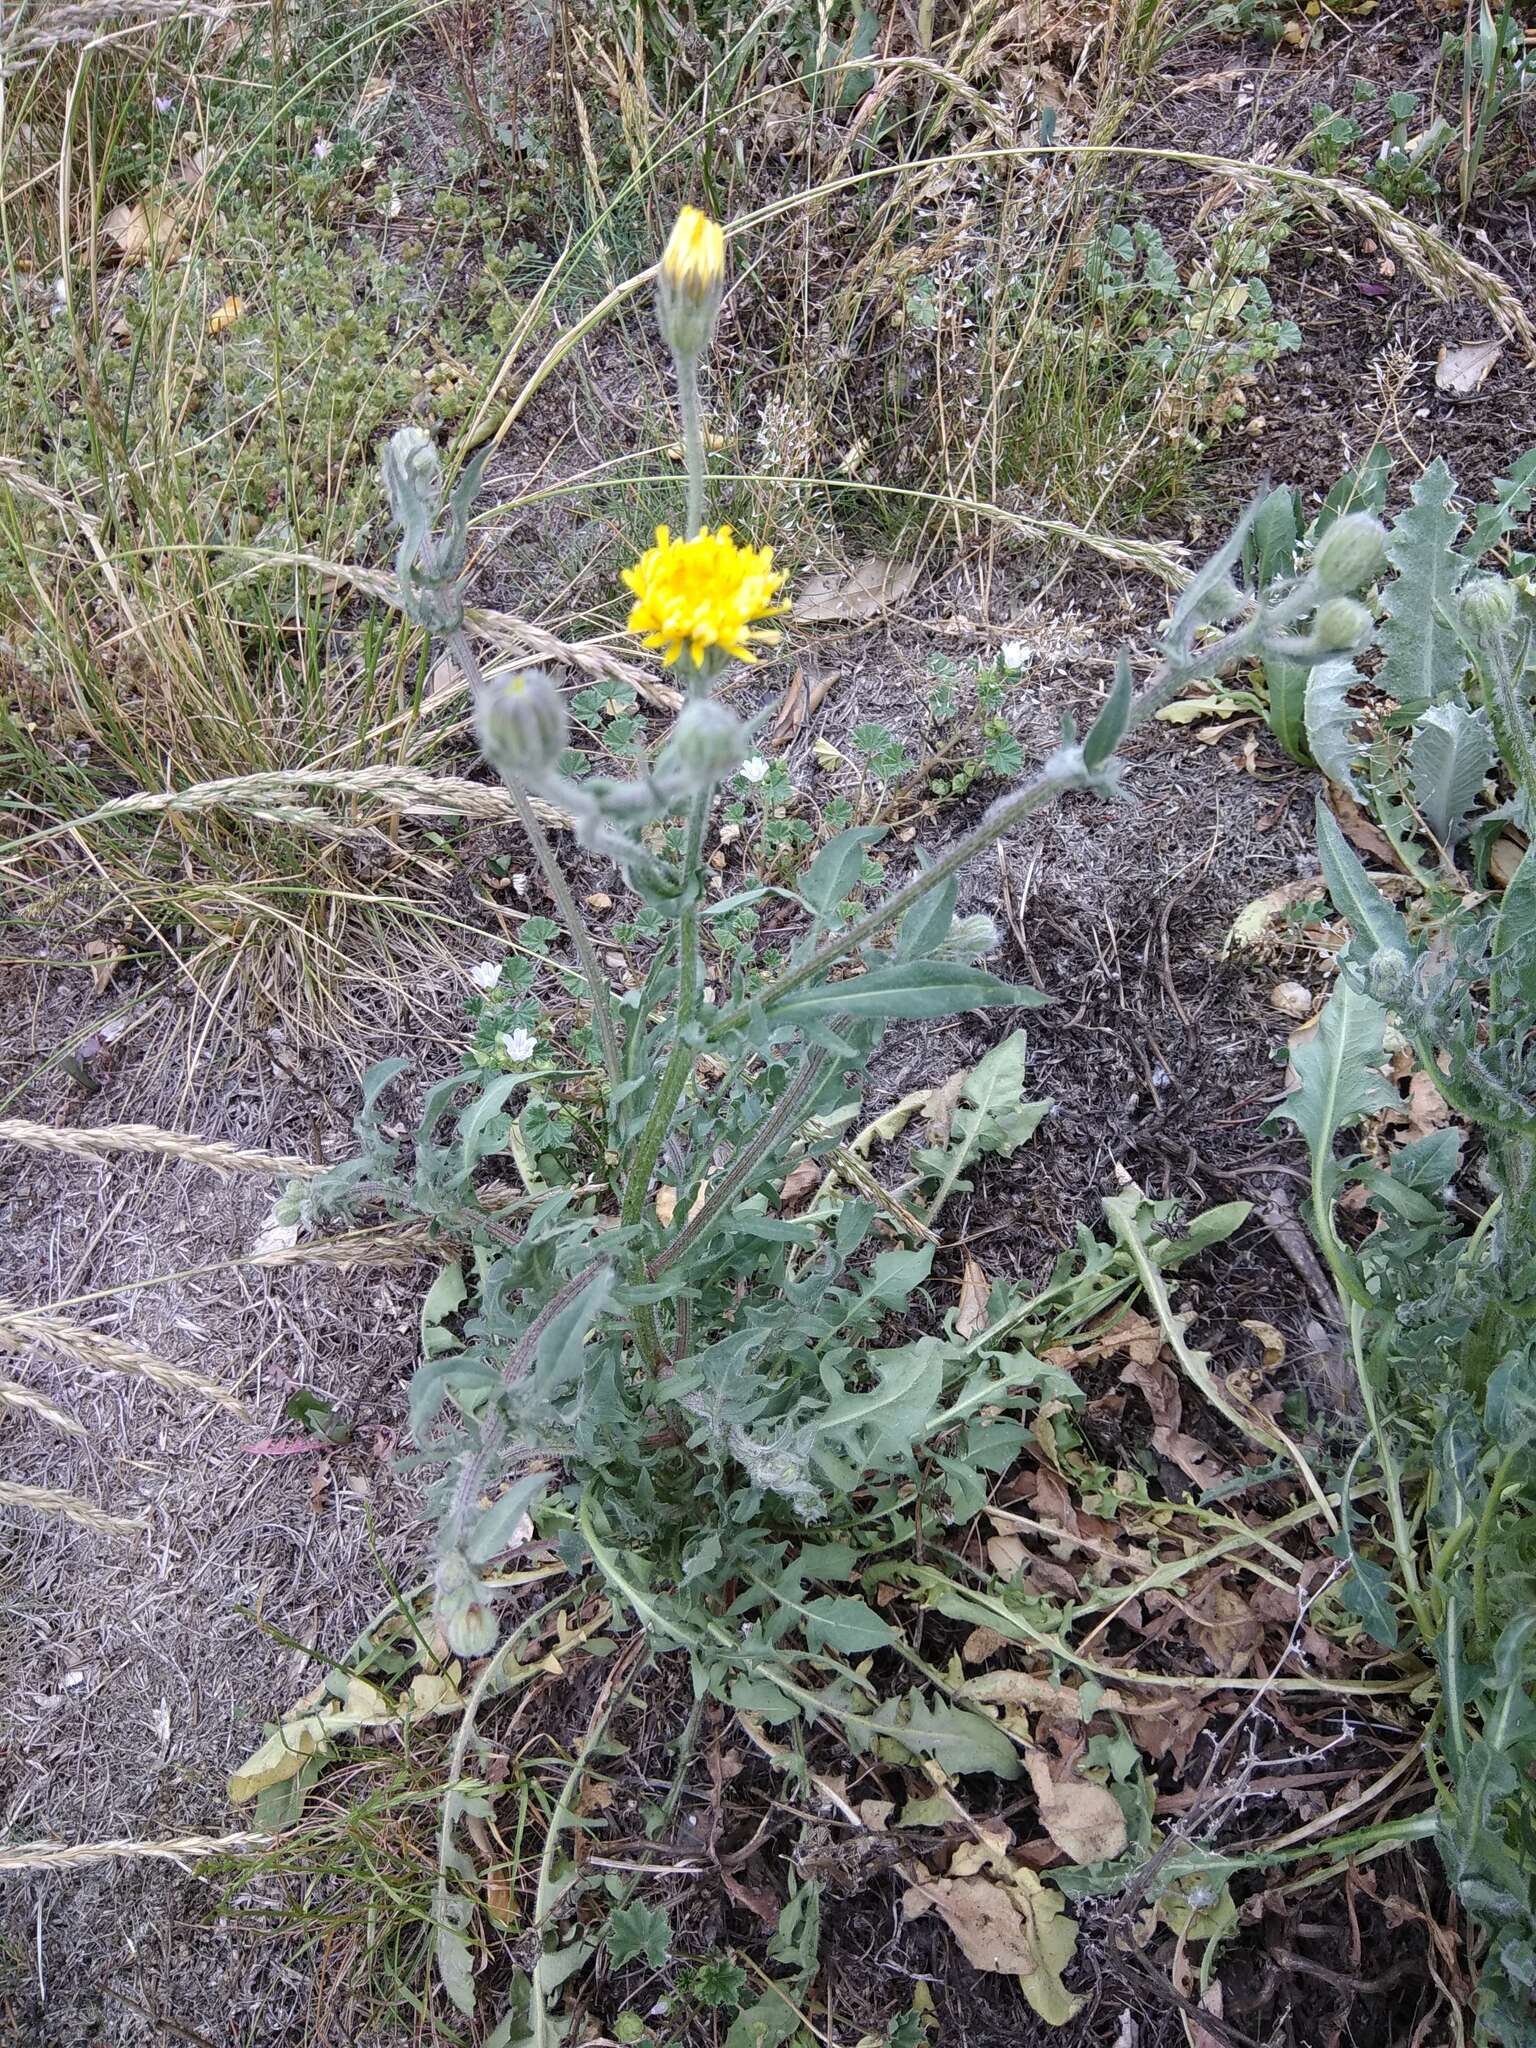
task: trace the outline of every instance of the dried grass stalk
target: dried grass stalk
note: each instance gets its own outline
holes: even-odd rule
[[[44,1515],[58,1515],[92,1531],[105,1534],[138,1534],[146,1530],[147,1524],[143,1518],[115,1516],[107,1513],[92,1502],[58,1489],[34,1486],[0,1479],[0,1507],[20,1507]]]
[[[95,1368],[141,1377],[170,1392],[194,1394],[232,1412],[243,1420],[251,1419],[242,1403],[220,1383],[185,1367],[173,1365],[120,1340],[70,1321],[0,1299],[0,1348],[15,1350],[36,1345]]]
[[[30,1412],[64,1432],[79,1436],[87,1435],[84,1425],[73,1416],[31,1388],[21,1383],[0,1379],[0,1405]]]
[[[433,775],[406,767],[386,764],[358,770],[298,770],[221,779],[173,791],[140,791],[111,801],[78,818],[12,840],[8,853],[14,856],[67,833],[74,834],[112,820],[135,814],[189,814],[221,809],[338,838],[355,834],[316,806],[284,805],[284,795],[301,791],[324,791],[356,801],[374,801],[391,815],[428,818],[459,816],[486,822],[515,823],[515,805],[505,789],[465,778]],[[559,830],[571,824],[567,814],[534,796],[529,800],[541,823]]]
[[[0,1119],[0,1142],[8,1141],[35,1149],[57,1151],[89,1158],[122,1151],[146,1152],[204,1165],[222,1173],[241,1172],[287,1177],[319,1175],[326,1166],[295,1157],[244,1149],[217,1141],[202,1140],[149,1125],[127,1124],[85,1128],[59,1128],[19,1119]]]
[[[124,1838],[72,1845],[41,1842],[0,1849],[0,1870],[63,1870],[122,1858],[139,1857],[157,1858],[185,1864],[212,1855],[270,1847],[272,1836],[250,1832],[218,1836],[194,1835],[151,1843]]]

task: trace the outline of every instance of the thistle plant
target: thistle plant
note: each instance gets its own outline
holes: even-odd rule
[[[1252,514],[1186,587],[1164,634],[1160,661],[1138,694],[1124,653],[1106,702],[1081,738],[1069,719],[1053,752],[972,829],[854,917],[844,912],[880,830],[843,830],[819,849],[792,892],[802,929],[781,966],[756,974],[737,963],[714,1003],[705,1003],[700,937],[709,910],[705,839],[716,792],[751,750],[754,729],[719,694],[734,669],[776,641],[785,581],[770,549],[708,525],[700,385],[725,283],[725,238],[717,224],[685,210],[659,264],[658,317],[675,369],[688,479],[683,533],[665,527],[623,578],[633,599],[628,627],[685,685],[673,728],[627,780],[591,774],[573,753],[558,678],[536,670],[485,676],[464,627],[464,559],[473,468],[446,499],[435,453],[415,429],[397,434],[385,456],[386,487],[400,532],[399,603],[424,631],[440,637],[471,686],[481,750],[508,788],[572,948],[560,969],[587,1006],[594,1063],[578,1083],[593,1150],[557,1167],[528,1141],[525,1074],[467,1070],[429,1092],[412,1147],[386,1136],[379,1104],[400,1063],[369,1075],[356,1159],[303,1191],[308,1213],[382,1195],[401,1213],[448,1221],[471,1254],[453,1268],[454,1327],[441,1328],[411,1387],[410,1419],[421,1462],[438,1466],[437,1619],[454,1652],[484,1654],[498,1636],[490,1569],[527,1515],[596,1562],[616,1596],[663,1642],[687,1646],[703,1681],[755,1691],[792,1714],[809,1698],[782,1654],[787,1631],[806,1628],[799,1559],[805,1531],[894,1496],[925,1446],[961,1470],[988,1411],[1021,1406],[1045,1369],[997,1345],[930,1334],[886,1347],[885,1326],[922,1296],[934,1244],[902,1247],[872,1200],[836,1191],[794,1218],[773,1214],[769,1197],[796,1161],[826,1158],[858,1110],[857,1083],[887,1026],[983,1009],[1014,1011],[1047,999],[981,964],[998,940],[989,918],[955,915],[962,876],[980,854],[1065,793],[1122,794],[1115,749],[1125,734],[1192,681],[1259,654],[1317,664],[1369,628],[1348,592],[1371,575],[1381,546],[1375,522],[1346,522],[1312,567],[1272,592],[1239,582]],[[641,987],[615,991],[531,796],[559,806],[586,855],[614,867],[661,932]],[[1028,1138],[1041,1107],[1022,1104],[1023,1036],[998,1067],[1003,1094],[966,1113],[974,1144],[1003,1154]],[[859,1599],[821,1601],[806,1651],[859,1648],[884,1627]],[[527,1190],[510,1209],[487,1195],[492,1160],[511,1152]],[[939,1160],[932,1176],[947,1190],[965,1162]],[[842,1667],[824,1697],[850,1706]],[[1018,1318],[1003,1292],[995,1302],[1000,1330]]]

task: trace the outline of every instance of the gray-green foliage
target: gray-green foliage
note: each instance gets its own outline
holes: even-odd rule
[[[1327,887],[1352,934],[1314,1041],[1295,1055],[1296,1089],[1283,1106],[1312,1152],[1312,1223],[1340,1287],[1369,1431],[1345,1480],[1377,1473],[1388,1511],[1373,1537],[1345,1501],[1339,1549],[1348,1566],[1343,1600],[1379,1644],[1410,1649],[1439,1674],[1428,1722],[1442,1856],[1463,1904],[1486,1937],[1479,1984],[1479,2038],[1509,2044],[1530,2041],[1536,1973],[1536,1668],[1531,1611],[1536,1585],[1536,1050],[1536,857],[1527,852],[1503,892],[1482,893],[1491,841],[1512,820],[1528,831],[1536,782],[1536,611],[1528,557],[1514,557],[1511,578],[1472,574],[1527,499],[1535,463],[1525,458],[1493,506],[1464,517],[1443,464],[1426,471],[1387,545],[1397,578],[1381,592],[1385,657],[1374,681],[1394,699],[1382,735],[1353,749],[1366,799],[1415,886],[1400,903],[1379,887],[1321,804],[1318,841]],[[1396,1095],[1383,1077],[1389,1024],[1460,1119],[1398,1147],[1387,1165],[1338,1153],[1338,1138]],[[1352,1245],[1336,1207],[1347,1181],[1362,1185],[1372,1228]]]
[[[398,1060],[371,1071],[358,1124],[359,1156],[295,1196],[304,1216],[354,1213],[365,1199],[441,1227],[462,1249],[434,1289],[408,1415],[438,1526],[436,1612],[444,1638],[460,1655],[486,1654],[499,1635],[490,1570],[531,1514],[571,1559],[596,1566],[620,1616],[691,1656],[697,1685],[774,1723],[809,1715],[832,1722],[855,1749],[903,1751],[959,1772],[1017,1773],[1017,1747],[997,1723],[955,1700],[885,1679],[869,1662],[891,1633],[859,1585],[870,1551],[912,1542],[925,1496],[971,1515],[983,1504],[977,1474],[1006,1468],[1024,1443],[1024,1419],[1041,1399],[1077,1396],[1042,1353],[1139,1284],[1136,1262],[1084,1235],[1036,1296],[994,1286],[983,1331],[961,1338],[932,1299],[933,1243],[901,1244],[870,1202],[839,1191],[801,1215],[779,1213],[773,1196],[793,1162],[821,1157],[858,1114],[861,1081],[889,1024],[1045,1001],[975,963],[997,940],[989,919],[955,917],[961,874],[980,852],[1064,791],[1119,792],[1115,749],[1126,730],[1187,684],[1264,649],[1303,667],[1326,658],[1338,635],[1320,623],[1350,583],[1338,568],[1298,572],[1273,593],[1237,582],[1252,514],[1186,587],[1165,632],[1162,665],[1138,697],[1124,656],[1104,708],[1081,739],[1070,722],[1047,760],[968,834],[866,911],[849,906],[875,836],[867,827],[834,836],[788,896],[802,933],[771,972],[734,962],[711,1007],[701,1001],[700,926],[708,912],[703,832],[713,798],[749,737],[697,670],[675,729],[625,782],[581,772],[552,678],[531,675],[485,684],[462,626],[463,485],[438,536],[443,479],[420,435],[405,432],[386,469],[402,540],[401,601],[419,625],[444,635],[479,697],[479,726],[565,923],[573,957],[548,961],[589,1003],[562,1148],[543,1152],[530,1120],[540,1097],[472,1052],[463,1070],[429,1090],[410,1142],[384,1120]],[[1012,1034],[963,1078],[946,1142],[914,1161],[934,1219],[964,1174],[1027,1143],[1049,1105],[1025,1099],[1023,1034]],[[561,805],[587,850],[612,861],[643,904],[658,942],[641,986],[614,992],[529,792]],[[454,1929],[445,1930],[445,1984],[461,2005],[473,1998]],[[496,1162],[510,1154],[525,1186],[512,1205],[490,1195]],[[1380,550],[1375,529],[1358,533],[1365,573]],[[720,907],[767,897],[766,883]],[[1161,1236],[1155,1264],[1181,1253]]]

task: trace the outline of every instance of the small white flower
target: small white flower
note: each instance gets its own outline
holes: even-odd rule
[[[318,137],[313,144],[312,154],[315,159],[323,161],[332,153],[334,145],[330,139],[323,137]]]
[[[753,755],[741,763],[739,774],[750,784],[755,785],[762,783],[767,777],[770,771],[770,763],[761,756]]]
[[[154,95],[153,105],[155,113],[162,116],[170,113],[174,108],[176,103],[174,98],[169,95]]]
[[[532,1058],[537,1049],[537,1039],[534,1033],[524,1027],[518,1027],[513,1032],[500,1034],[497,1041],[498,1049],[503,1058],[515,1065],[523,1064]]]
[[[478,990],[488,993],[496,988],[500,980],[501,963],[488,960],[484,960],[474,964],[469,971],[471,981]]]
[[[1003,643],[1000,650],[1000,659],[1003,667],[1011,673],[1019,673],[1028,667],[1033,660],[1034,650],[1024,641],[1009,641]]]

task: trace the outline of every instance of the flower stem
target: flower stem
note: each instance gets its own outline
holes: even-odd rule
[[[699,978],[698,914],[693,906],[680,914],[678,943],[679,973],[673,1041],[650,1112],[632,1154],[621,1203],[621,1225],[633,1228],[642,1218],[654,1168],[670,1130],[672,1119],[696,1054],[690,1036],[698,1008]],[[701,867],[703,838],[713,792],[710,788],[696,796],[689,817],[683,875],[696,878]],[[654,1371],[666,1361],[653,1308],[643,1303],[635,1308],[636,1334],[643,1356]],[[633,1279],[645,1279],[644,1257],[638,1258]]]
[[[699,358],[679,352],[673,355],[677,379],[686,475],[686,539],[698,537],[704,521],[706,473],[698,374]]]
[[[611,1006],[611,993],[591,933],[560,868],[556,855],[520,783],[505,774],[502,781],[510,793],[519,824],[532,848],[546,884],[573,943],[591,994],[591,1013],[611,1089],[619,1085],[623,1072],[622,1048]],[[449,651],[475,696],[483,692],[486,678],[462,626],[448,636]]]

